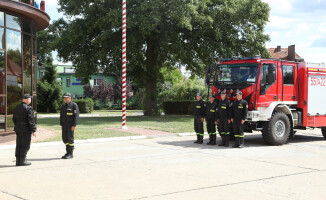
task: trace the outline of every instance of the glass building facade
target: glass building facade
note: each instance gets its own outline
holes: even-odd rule
[[[37,64],[37,49],[36,32],[38,29],[36,22],[20,13],[9,10],[3,9],[0,3],[0,73],[0,134],[13,132],[14,125],[12,120],[14,108],[21,102],[22,96],[24,94],[31,94],[33,97],[31,105],[33,107],[36,120],[37,110],[36,104],[37,96],[36,90],[37,78],[36,72]],[[16,1],[12,1],[22,6],[25,2],[23,3]],[[22,8],[26,9],[35,9],[31,6]]]

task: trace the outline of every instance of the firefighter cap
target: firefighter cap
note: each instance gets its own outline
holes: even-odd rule
[[[63,97],[65,98],[68,97],[72,97],[72,95],[68,92],[66,92]]]
[[[223,91],[219,94],[223,95],[221,94],[226,94],[226,91]]]
[[[211,94],[210,97],[214,97],[215,99],[215,95],[213,94]]]
[[[240,91],[239,91],[235,94],[239,95],[243,95],[244,94]]]
[[[28,94],[24,94],[23,97],[23,99],[28,99],[33,97]]]
[[[197,96],[202,96],[200,92],[199,93],[198,91]]]

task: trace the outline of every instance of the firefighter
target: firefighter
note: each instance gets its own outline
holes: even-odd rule
[[[203,102],[202,97],[200,93],[197,93],[196,99],[198,100],[194,103],[194,128],[197,136],[197,140],[194,143],[202,144],[203,142],[204,133],[203,124],[205,114],[206,104]]]
[[[73,96],[69,93],[65,93],[64,95],[64,99],[65,103],[62,105],[60,113],[60,124],[62,127],[62,138],[63,142],[66,146],[66,154],[61,158],[65,159],[69,159],[73,158],[74,142],[74,131],[79,119],[79,110],[78,105],[71,100]]]
[[[207,102],[206,107],[206,119],[207,131],[209,135],[209,142],[206,144],[209,145],[216,145],[216,128],[217,112],[217,101],[215,101],[215,96],[212,94],[209,98],[209,102]]]
[[[217,146],[223,146],[228,147],[229,145],[230,131],[229,133],[230,117],[230,102],[227,98],[226,100],[226,93],[224,90],[221,94],[221,100],[220,100],[217,108],[218,110],[217,117],[219,134],[221,135],[222,140],[220,144]]]
[[[233,146],[231,147],[236,148],[243,148],[244,146],[244,138],[243,125],[244,125],[247,114],[248,109],[247,106],[247,102],[241,98],[243,94],[240,90],[236,95],[237,100],[234,101],[231,108],[231,121],[233,124],[233,131],[235,138],[235,142]]]
[[[32,107],[30,106],[31,100],[32,97],[28,94],[25,94],[22,99],[22,103],[16,106],[14,110],[13,119],[14,125],[14,130],[16,133],[17,138],[16,139],[16,149],[15,153],[16,159],[16,166],[24,166],[31,165],[31,163],[30,162],[26,162],[26,157],[31,145],[31,135],[35,136],[36,128],[34,120],[34,115]]]

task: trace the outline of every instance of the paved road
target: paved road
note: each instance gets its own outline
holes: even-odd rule
[[[64,160],[60,159],[64,149],[63,145],[45,146],[33,146],[28,156],[34,165],[27,167],[13,167],[13,149],[0,149],[0,200],[6,200],[29,199],[27,200],[78,199],[110,199],[114,200],[141,199],[165,200],[176,199],[186,200],[201,199],[261,199],[265,200],[286,199],[296,199],[322,200],[326,198],[326,142],[321,136],[320,131],[310,131],[308,136],[298,134],[292,143],[277,147],[265,145],[259,134],[252,134],[246,137],[246,148],[242,149],[225,148],[214,146],[192,144],[195,136],[173,136],[148,139],[77,144],[75,158],[71,160]]]

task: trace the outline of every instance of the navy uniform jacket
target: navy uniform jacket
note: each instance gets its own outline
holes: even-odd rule
[[[212,103],[208,102],[206,105],[206,118],[213,119],[216,121],[217,119],[217,105],[218,105],[217,101],[215,101]]]
[[[74,102],[71,101],[69,104],[64,103],[61,108],[60,115],[60,124],[61,126],[65,125],[72,126],[76,126],[78,122],[79,116],[79,110],[78,105]]]
[[[205,117],[206,105],[203,101],[204,100],[199,100],[201,101],[196,101],[194,104],[194,116],[200,117],[199,116],[203,118]]]
[[[245,100],[241,99],[240,101],[237,100],[233,102],[233,104],[231,108],[231,118],[245,120],[247,115],[248,110],[247,106],[247,102]]]
[[[224,99],[224,101],[220,100],[218,106],[218,111],[217,118],[220,119],[230,119],[230,105],[231,105],[229,100],[228,99]]]
[[[26,104],[27,103],[22,102],[22,103],[16,106],[14,110],[13,119],[14,125],[15,123],[14,130],[15,132],[32,133],[36,131],[36,128],[34,120],[34,115],[33,110],[31,106]]]

